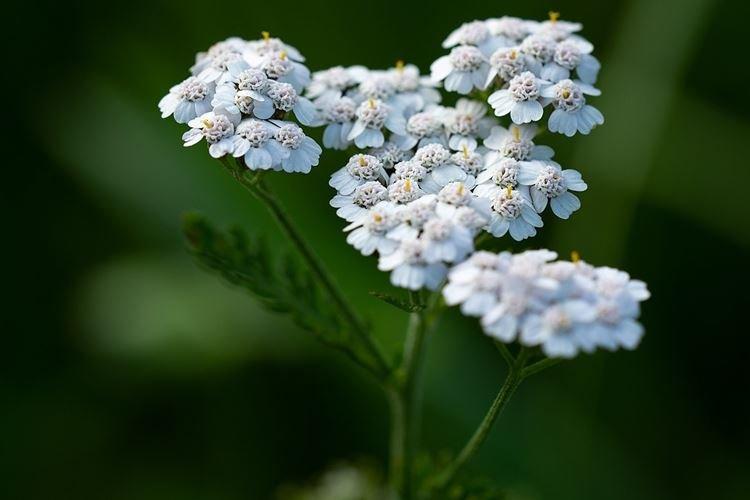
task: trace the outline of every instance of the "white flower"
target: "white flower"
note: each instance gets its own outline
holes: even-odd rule
[[[479,21],[475,21],[462,24],[461,26],[449,34],[442,44],[443,48],[450,48],[457,45],[471,45],[478,46],[490,37],[490,32],[484,21]]]
[[[410,160],[402,161],[395,164],[393,173],[391,176],[391,182],[402,179],[411,179],[415,181],[421,181],[427,174],[428,170],[419,162],[412,159]]]
[[[539,35],[551,38],[554,40],[561,40],[569,37],[574,33],[582,29],[582,25],[578,23],[563,21],[559,21],[559,12],[549,12],[550,17],[549,20],[537,24],[532,28],[532,32]]]
[[[319,124],[319,119],[315,107],[310,100],[297,94],[297,92],[292,85],[288,83],[270,82],[267,94],[275,109],[282,112],[292,112],[300,123],[304,125],[314,125]]]
[[[423,190],[428,193],[437,193],[446,186],[451,183],[458,182],[465,185],[469,190],[473,188],[475,183],[475,178],[459,167],[453,164],[446,164],[428,173],[420,183]]]
[[[495,123],[494,119],[485,117],[487,110],[486,105],[481,102],[463,98],[459,99],[454,108],[447,110],[444,115],[444,119],[447,127],[451,135],[449,141],[449,147],[454,150],[462,150],[464,143],[470,150],[474,150],[477,146],[476,136],[485,137],[491,128]]]
[[[497,77],[506,82],[525,71],[531,71],[537,74],[540,65],[531,57],[521,52],[518,47],[501,47],[494,52],[490,57],[489,61],[490,65],[490,70],[487,78],[486,87],[493,83]]]
[[[409,159],[412,155],[410,151],[403,150],[394,140],[395,138],[399,138],[403,136],[394,136],[391,140],[386,142],[380,147],[371,149],[368,153],[379,159],[383,163],[384,168],[389,169],[393,168],[398,163]]]
[[[411,115],[406,122],[405,131],[404,135],[398,136],[394,139],[394,143],[404,150],[409,150],[416,146],[420,147],[428,144],[435,143],[446,144],[445,132],[443,126],[443,118],[442,113],[438,111],[438,108],[428,109],[428,110]]]
[[[222,55],[231,54],[240,54],[247,48],[247,42],[241,38],[235,37],[231,37],[216,43],[210,47],[207,51],[196,54],[196,62],[190,69],[191,74],[196,76],[202,73],[205,69],[213,64],[218,60],[220,60]],[[203,73],[204,78],[208,76],[207,73]]]
[[[422,251],[422,256],[427,263],[451,262],[459,262],[465,259],[467,255],[473,251],[473,231],[449,218],[442,217],[438,215],[425,223],[421,238],[425,242]]]
[[[577,132],[588,134],[595,127],[604,123],[604,118],[600,111],[592,106],[587,104],[584,94],[599,96],[600,91],[586,84],[565,79],[543,91],[543,96],[551,99],[555,109],[549,116],[548,127],[551,132],[558,132],[570,137]]]
[[[501,237],[509,232],[512,238],[517,241],[521,241],[525,239],[536,235],[536,228],[543,226],[542,220],[534,209],[529,196],[527,187],[522,186],[517,189],[508,186],[498,192],[490,199],[492,211],[491,221],[487,229],[494,237]]]
[[[476,252],[465,261],[451,268],[443,294],[448,305],[460,304],[463,314],[481,317],[481,324],[486,334],[507,343],[517,340],[525,346],[541,346],[542,351],[549,357],[573,357],[580,351],[591,352],[599,346],[613,351],[618,348],[634,349],[643,335],[643,327],[636,321],[639,314],[639,303],[650,296],[644,282],[630,279],[627,273],[606,267],[595,268],[579,260],[549,262],[557,256],[548,250],[525,251],[519,254]]]
[[[222,82],[227,76],[231,65],[242,60],[242,52],[246,46],[244,41],[238,38],[232,38],[216,44],[210,48],[206,53],[198,54],[196,64],[191,68],[191,72],[201,80],[207,82]]]
[[[318,165],[320,155],[322,150],[318,144],[312,139],[306,136],[301,128],[297,124],[281,121],[272,121],[278,128],[275,130],[273,138],[268,144],[275,148],[281,159],[281,169],[287,172],[294,172],[309,173],[312,167]]]
[[[282,83],[289,83],[300,94],[311,81],[310,72],[306,66],[289,58],[287,52],[283,50],[279,52],[273,52],[258,60],[253,60],[254,64],[250,63],[253,67],[258,67],[264,71],[268,77]]]
[[[520,339],[523,344],[531,346],[541,345],[543,352],[549,357],[573,358],[577,353],[581,342],[581,337],[586,336],[591,324],[596,317],[596,309],[592,304],[581,300],[567,300],[548,306],[540,313],[531,315],[524,323],[521,330]]]
[[[486,82],[489,66],[486,58],[478,48],[470,45],[462,45],[453,48],[450,54],[439,58],[431,65],[431,79],[436,82],[444,81],[444,88],[449,91],[455,91],[461,94],[467,94],[474,88],[483,89]]]
[[[556,45],[554,54],[552,60],[543,67],[540,74],[541,78],[552,82],[556,82],[569,78],[574,69],[582,82],[593,85],[596,81],[601,66],[598,60],[589,53],[592,47],[588,46],[573,38],[569,38],[560,42]]]
[[[294,47],[284,42],[277,38],[272,38],[268,32],[262,32],[263,39],[254,41],[247,42],[246,48],[243,53],[244,59],[253,66],[258,67],[265,57],[275,54],[285,53],[287,57],[297,62],[303,62],[306,60],[299,51]]]
[[[338,191],[342,195],[350,195],[355,191],[356,187],[369,181],[375,181],[381,179],[386,179],[387,175],[380,160],[372,155],[356,154],[349,159],[346,166],[332,174],[329,185]]]
[[[555,258],[556,254],[547,250],[536,250],[523,252],[515,255],[505,252],[498,255],[499,262],[497,267],[501,273],[500,287],[497,302],[483,314],[481,322],[486,333],[504,342],[511,342],[516,338],[519,329],[531,315],[539,312],[546,306],[550,293],[555,291],[560,285],[557,281],[547,278],[544,274],[544,269],[548,262]]]
[[[531,33],[534,28],[538,23],[514,17],[504,16],[500,18],[488,19],[486,24],[491,33],[494,35],[503,37],[509,41],[509,45],[514,43],[518,43]]]
[[[474,178],[461,168],[451,163],[452,155],[445,147],[439,144],[430,144],[420,148],[415,154],[412,160],[425,167],[428,173],[419,185],[428,193],[436,193],[445,186],[452,182],[459,181],[469,185],[469,188],[473,187],[474,182]]]
[[[413,290],[417,290],[425,287],[431,290],[437,289],[443,280],[447,272],[447,267],[442,263],[428,263],[423,259],[422,254],[427,244],[424,240],[417,239],[402,241],[396,250],[386,255],[381,255],[378,264],[378,268],[383,271],[391,271],[391,281],[393,285]]]
[[[529,36],[522,41],[518,49],[524,54],[532,58],[540,63],[547,63],[552,59],[555,53],[556,45],[555,39],[544,34],[535,34]]]
[[[423,146],[416,151],[414,155],[413,160],[425,167],[428,171],[443,165],[451,159],[451,153],[443,145],[435,143]]]
[[[437,199],[435,195],[425,195],[399,207],[399,224],[388,233],[389,238],[399,241],[408,240],[417,238],[425,223],[435,216],[437,203]]]
[[[389,104],[403,112],[404,116],[410,116],[440,102],[441,96],[436,88],[436,83],[431,81],[428,77],[422,77],[417,66],[410,64],[404,64],[403,61],[398,61],[395,67],[386,71],[386,75],[392,83],[395,93],[387,102]]]
[[[357,119],[347,137],[349,141],[353,140],[358,148],[375,147],[379,147],[383,145],[385,140],[382,130],[383,126],[397,135],[405,135],[405,120],[403,116],[399,111],[392,108],[380,100],[370,98],[360,104],[356,112]]]
[[[483,54],[491,54],[497,47],[509,44],[505,37],[498,37],[493,35],[489,29],[485,21],[472,21],[474,22],[465,23],[451,33],[442,44],[443,48],[450,48],[460,44],[461,45],[476,46]]]
[[[496,116],[503,116],[510,114],[512,121],[521,124],[540,120],[543,114],[542,94],[550,83],[536,77],[533,73],[526,71],[511,79],[507,88],[498,90],[489,96],[488,101],[493,108]]]
[[[591,327],[586,338],[589,342],[581,347],[590,352],[596,347],[602,347],[609,350],[614,350],[618,348],[635,349],[643,336],[643,327],[636,320],[640,313],[639,303],[649,298],[650,294],[642,281],[636,280],[631,280],[627,273],[609,267],[601,267],[594,270],[590,280],[585,281],[591,286],[594,293],[594,302],[597,314],[597,320]]]
[[[395,83],[391,77],[387,72],[379,71],[370,71],[366,77],[359,84],[357,91],[363,100],[371,99],[385,101],[395,94],[396,90]]]
[[[351,231],[347,237],[347,242],[366,256],[372,254],[376,251],[381,255],[391,254],[399,246],[399,242],[388,237],[387,233],[399,222],[395,205],[386,201],[381,201],[369,210],[365,216],[356,220],[344,229],[344,231]]]
[[[192,146],[204,138],[209,145],[209,152],[213,158],[218,158],[233,151],[233,140],[235,120],[233,116],[221,113],[208,112],[188,122],[191,129],[183,135],[184,146]]]
[[[556,162],[548,162],[532,161],[530,162],[522,162],[518,177],[519,184],[529,186],[532,201],[535,208],[540,213],[546,208],[548,201],[554,214],[563,219],[567,219],[570,215],[580,207],[580,199],[569,191],[583,191],[587,189],[586,183],[582,180],[581,175],[578,171],[570,169],[563,170]]]
[[[313,73],[311,82],[307,88],[307,96],[312,99],[318,104],[323,104],[330,99],[341,97],[345,90],[355,85],[357,81],[353,75],[359,72],[367,71],[364,67],[346,68],[339,66],[331,68]]]
[[[520,170],[520,162],[511,157],[503,157],[498,160],[488,165],[483,171],[479,173],[476,180],[477,184],[473,192],[478,196],[493,199],[508,187],[515,188],[518,184],[518,177]]]
[[[347,138],[354,124],[357,106],[354,100],[348,97],[330,97],[324,102],[322,111],[323,117],[328,123],[324,131],[323,138],[323,143],[326,148],[341,150],[346,150],[352,142]]]
[[[457,181],[445,185],[437,194],[437,203],[435,209],[437,215],[459,221],[473,230],[482,227],[488,223],[490,218],[490,208],[488,200],[480,197],[474,196],[470,189],[463,182]],[[468,208],[474,212],[476,217],[471,216],[464,208]]]
[[[497,304],[503,276],[499,269],[500,260],[497,254],[484,251],[476,251],[468,259],[452,268],[448,275],[448,282],[442,291],[447,305],[461,305],[461,310],[463,314],[471,316],[482,316]]]
[[[263,70],[256,68],[251,68],[244,60],[230,63],[228,73],[221,83],[224,84],[233,84],[239,90],[247,90],[262,94],[266,92],[268,86],[269,78]]]
[[[235,134],[233,138],[233,157],[243,157],[245,165],[252,170],[267,170],[279,166],[281,158],[278,152],[278,148],[270,147],[269,141],[273,136],[276,128],[267,122],[254,119],[245,119],[235,128]]]
[[[467,144],[464,144],[460,151],[455,152],[451,155],[450,162],[454,165],[462,169],[467,175],[467,176],[474,177],[484,168],[484,158],[481,153],[475,150],[470,150]]]
[[[374,181],[369,181],[356,187],[351,195],[346,195],[337,194],[330,202],[331,206],[338,209],[336,213],[340,217],[350,222],[357,220],[367,215],[369,209],[388,198],[388,191],[380,182]]]
[[[158,106],[163,118],[173,115],[176,123],[187,123],[191,120],[212,110],[211,102],[214,94],[215,86],[213,83],[208,83],[195,77],[191,76],[179,84],[172,87],[167,95],[159,101]]]
[[[493,127],[490,134],[484,141],[484,145],[488,148],[497,152],[497,155],[489,155],[488,160],[488,164],[497,161],[502,157],[508,157],[519,161],[538,160],[550,160],[554,155],[554,151],[550,147],[542,145],[534,145],[533,139],[537,133],[537,127],[534,125],[521,125],[511,124],[508,129],[499,126]]]
[[[416,180],[407,177],[402,179],[398,179],[391,183],[388,188],[389,199],[394,202],[399,204],[403,204],[411,202],[423,196],[424,192],[420,188]]]
[[[252,90],[244,90],[238,89],[233,83],[226,83],[217,87],[214,97],[211,103],[214,108],[222,109],[233,115],[250,115],[254,114],[255,103],[267,100],[262,94]],[[270,114],[261,118],[270,118]]]

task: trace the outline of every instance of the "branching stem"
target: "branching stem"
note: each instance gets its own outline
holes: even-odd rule
[[[499,351],[509,366],[509,371],[503,384],[485,416],[469,440],[453,461],[436,477],[430,485],[431,491],[438,491],[445,490],[452,482],[460,470],[476,453],[487,438],[494,423],[510,400],[515,391],[524,379],[558,363],[560,359],[547,358],[527,366],[526,365],[531,353],[527,348],[522,347],[517,356],[513,356],[508,347],[500,342],[496,342]]]
[[[301,255],[311,271],[321,283],[356,335],[360,338],[372,359],[374,366],[365,368],[373,369],[379,378],[386,379],[390,373],[390,367],[385,356],[366,326],[343,295],[318,257],[295,226],[277,199],[263,181],[264,172],[258,172],[253,175],[248,175],[248,170],[238,164],[232,164],[227,158],[221,158],[222,163],[226,169],[237,181],[266,206],[284,233]]]

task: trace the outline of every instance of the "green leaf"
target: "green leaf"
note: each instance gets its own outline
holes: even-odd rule
[[[368,293],[372,296],[408,313],[418,312],[426,308],[424,304],[415,304],[408,300],[377,291],[371,291]]]
[[[375,369],[375,363],[360,339],[341,318],[333,308],[325,292],[307,270],[297,259],[275,248],[271,249],[262,239],[250,238],[242,231],[236,228],[224,233],[214,228],[203,216],[192,213],[184,216],[183,229],[190,252],[202,266],[217,273],[230,283],[244,289],[257,299],[263,306],[272,311],[289,315],[299,327],[314,334],[320,341],[343,352],[360,364],[370,369]]]

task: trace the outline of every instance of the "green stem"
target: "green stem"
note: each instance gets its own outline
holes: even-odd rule
[[[294,225],[274,195],[262,181],[262,171],[253,176],[247,176],[248,171],[240,165],[232,165],[226,158],[222,158],[222,163],[232,176],[260,201],[264,204],[291,242],[302,256],[309,268],[326,290],[347,321],[363,343],[375,363],[375,369],[380,378],[387,378],[390,372],[390,367],[381,349],[369,333],[367,328],[340,291],[327,271],[315,253]]]
[[[498,350],[502,356],[509,368],[513,366],[515,359],[505,343],[495,340],[494,342]]]
[[[398,371],[398,388],[390,394],[392,412],[390,483],[401,500],[408,500],[414,497],[415,489],[413,468],[418,448],[422,398],[421,387],[421,377],[427,337],[435,324],[441,304],[439,292],[433,292],[424,308],[410,314],[409,323],[404,344],[404,353],[402,363]],[[411,292],[410,297],[413,306],[423,306],[419,292]]]
[[[561,362],[563,360],[560,358],[546,358],[530,365],[523,369],[522,378],[524,379],[537,373],[547,368],[555,365]]]
[[[470,439],[457,456],[435,480],[432,487],[436,490],[444,490],[453,480],[459,471],[475,454],[487,438],[494,423],[511,398],[513,394],[523,379],[522,374],[529,352],[523,347],[511,366],[505,381],[484,418]]]
[[[405,479],[406,435],[406,427],[407,427],[405,406],[403,396],[400,390],[394,387],[388,387],[386,390],[391,414],[390,419],[389,466],[388,475],[389,479],[389,483],[394,492],[398,492],[402,496],[406,484]]]

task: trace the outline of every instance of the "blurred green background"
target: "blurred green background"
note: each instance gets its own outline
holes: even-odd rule
[[[750,128],[745,69],[748,8],[742,0],[647,0],[539,2],[435,1],[223,2],[134,0],[129,2],[23,2],[5,9],[6,87],[11,113],[5,117],[4,214],[4,359],[0,369],[0,499],[269,499],[282,483],[305,481],[336,461],[386,456],[387,412],[384,399],[364,374],[286,322],[259,309],[249,298],[197,268],[186,253],[179,230],[181,213],[195,208],[223,226],[236,224],[285,246],[264,211],[209,158],[203,147],[181,148],[181,126],[159,117],[155,103],[186,74],[196,52],[231,34],[254,39],[265,29],[303,50],[313,71],[341,63],[385,67],[402,58],[427,70],[446,34],[462,22],[504,14],[543,19],[549,9],[560,10],[564,19],[581,21],[603,64],[598,103],[608,123],[585,138],[546,137],[562,163],[582,171],[589,184],[581,210],[567,222],[548,218],[541,236],[517,248],[546,246],[566,255],[575,248],[592,264],[618,266],[648,282],[653,294],[642,315],[648,332],[638,351],[582,356],[528,381],[503,416],[471,469],[492,478],[520,499],[741,499],[750,491],[747,279],[750,239],[746,145]],[[424,446],[437,451],[462,444],[491,400],[503,375],[501,359],[474,323],[451,312],[430,342],[426,372]],[[368,296],[368,290],[387,290],[387,276],[345,244],[340,222],[328,206],[327,176],[344,161],[343,155],[326,151],[323,163],[309,176],[274,176],[271,183],[361,311],[378,320],[378,337],[395,353],[406,321],[400,312]]]

